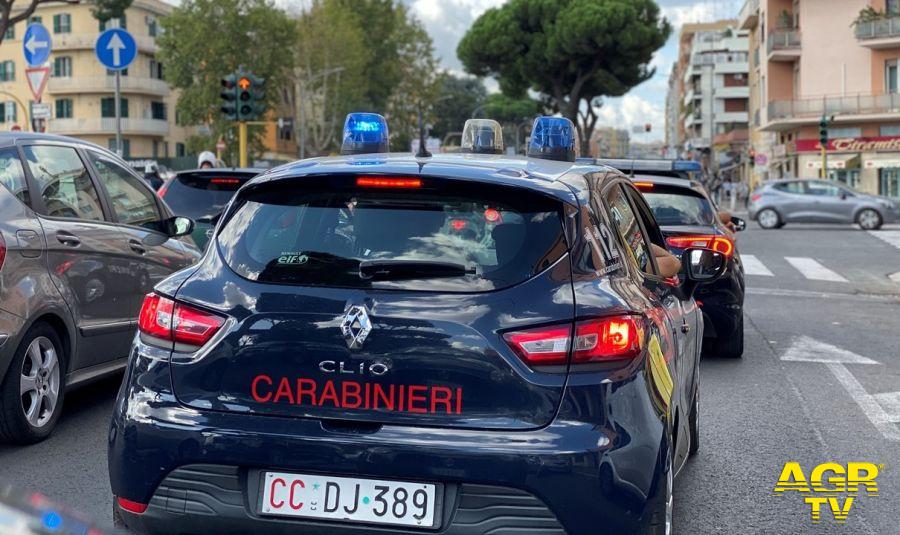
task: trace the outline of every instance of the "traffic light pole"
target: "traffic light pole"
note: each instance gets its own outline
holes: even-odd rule
[[[248,167],[248,161],[247,123],[243,121],[238,122],[239,130],[239,167],[244,168]]]
[[[827,151],[826,146],[823,145],[821,151],[822,165],[822,169],[820,178],[825,179],[827,178]]]

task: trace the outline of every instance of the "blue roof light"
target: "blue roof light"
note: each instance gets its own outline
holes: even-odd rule
[[[574,162],[576,157],[577,135],[574,125],[568,118],[543,116],[535,119],[527,152],[527,156],[537,158],[552,160]]]
[[[55,531],[61,526],[63,521],[60,515],[53,511],[47,511],[42,517],[42,523],[44,528],[50,531]]]
[[[356,154],[385,153],[389,151],[389,133],[385,118],[379,114],[371,113],[349,113],[346,118],[343,133],[343,140],[340,154],[347,155]]]
[[[697,161],[689,160],[676,160],[673,165],[673,170],[678,171],[698,172],[702,170],[701,164]]]
[[[496,121],[488,119],[469,119],[465,122],[462,137],[461,148],[461,152],[467,153],[490,154],[503,154],[504,148],[502,130],[501,125]]]

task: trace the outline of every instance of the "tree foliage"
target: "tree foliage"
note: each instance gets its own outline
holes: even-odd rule
[[[24,8],[13,15],[12,10],[16,0],[0,0],[0,43],[5,36],[7,29],[12,25],[30,18],[39,5],[54,3],[58,4],[60,3],[77,4],[80,0],[27,0],[27,2],[18,2],[18,6],[24,5]]]
[[[94,17],[98,20],[104,22],[112,19],[116,19],[122,17],[127,9],[132,5],[133,0],[91,0],[92,7],[91,10]]]
[[[487,11],[477,19],[459,44],[457,53],[466,70],[478,76],[496,76],[503,92],[512,96],[523,96],[529,88],[539,93],[554,110],[578,124],[584,152],[597,119],[593,104],[595,97],[621,95],[655,74],[648,66],[654,52],[663,46],[671,32],[671,26],[660,14],[659,6],[652,0],[512,0],[504,6]]]
[[[510,97],[502,93],[495,93],[488,96],[483,107],[483,114],[488,118],[496,120],[502,123],[513,123],[517,124],[534,118],[542,113],[542,104],[538,101],[527,96],[519,98]]]
[[[172,13],[159,21],[164,31],[157,39],[159,49],[158,56],[165,64],[165,79],[181,92],[177,106],[179,123],[185,125],[210,124],[210,132],[207,151],[219,137],[224,137],[232,152],[237,138],[231,131],[235,125],[224,120],[219,110],[222,77],[237,70],[241,66],[266,79],[266,100],[272,104],[288,80],[289,70],[293,63],[292,51],[295,40],[295,24],[285,13],[266,0],[185,0]],[[261,133],[259,128],[251,128],[253,147],[259,149]]]
[[[461,132],[465,121],[473,116],[472,114],[483,104],[487,95],[482,79],[471,77],[461,77],[448,73],[443,73],[439,76],[438,85],[439,97],[433,108],[436,119],[432,129],[432,135],[442,140],[448,133]]]

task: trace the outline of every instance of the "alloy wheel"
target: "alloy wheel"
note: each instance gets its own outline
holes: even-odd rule
[[[764,228],[768,229],[775,228],[778,223],[778,217],[777,213],[770,209],[766,209],[761,212],[758,216],[758,221],[760,225]]]
[[[51,341],[47,337],[41,336],[34,339],[29,345],[23,360],[20,381],[20,393],[22,408],[26,419],[30,425],[36,428],[42,427],[50,421],[56,409],[59,396],[60,384],[60,370],[59,361],[56,349]]]
[[[858,219],[859,224],[862,228],[866,230],[870,230],[874,229],[878,227],[880,223],[880,217],[876,211],[868,209],[861,212]]]

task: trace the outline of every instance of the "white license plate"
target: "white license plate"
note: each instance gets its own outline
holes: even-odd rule
[[[438,491],[437,485],[430,484],[273,472],[266,472],[263,481],[261,514],[400,525],[426,528],[435,526],[435,514]]]

